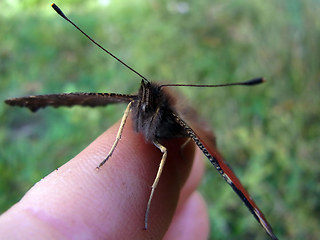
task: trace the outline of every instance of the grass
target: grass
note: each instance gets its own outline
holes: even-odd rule
[[[197,89],[183,88],[182,92],[205,119],[212,125],[217,137],[220,150],[266,214],[280,239],[317,239],[320,234],[319,226],[320,206],[318,199],[320,195],[320,167],[319,163],[320,121],[319,107],[320,101],[319,86],[320,68],[320,24],[317,20],[320,3],[312,0],[260,1],[190,1],[180,2],[164,1],[160,3],[153,1],[146,2],[137,0],[128,2],[111,1],[109,5],[100,5],[94,2],[79,4],[75,1],[57,2],[71,18],[99,42],[148,78],[157,81],[212,84],[246,80],[258,76],[263,76],[268,80],[266,84],[252,88]],[[26,95],[78,91],[131,93],[137,91],[140,79],[91,44],[45,4],[32,0],[14,4],[7,1],[1,2],[0,24],[1,43],[0,48],[0,98],[1,102],[7,98]],[[20,199],[27,190],[36,182],[79,152],[121,116],[124,108],[115,106],[93,109],[76,107],[71,109],[46,109],[33,114],[25,109],[11,108],[1,103],[0,108],[0,177],[0,211],[4,211]],[[200,189],[208,204],[211,223],[211,239],[266,239],[265,234],[243,205],[209,163]]]

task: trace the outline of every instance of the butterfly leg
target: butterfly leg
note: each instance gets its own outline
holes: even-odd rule
[[[191,138],[188,138],[180,147],[182,153],[183,150],[188,144],[191,140]]]
[[[151,190],[151,191],[147,205],[145,216],[145,229],[147,229],[148,223],[148,217],[151,203],[155,189],[157,186],[166,160],[167,156],[167,149],[157,141],[154,141],[153,143],[162,153],[163,154],[161,159],[159,167],[157,172],[156,177],[152,185]]]
[[[191,140],[191,138],[187,138],[187,139],[180,147],[180,154],[182,159],[185,159],[186,157],[184,153],[184,150],[187,146]]]
[[[121,121],[119,129],[117,133],[115,141],[112,146],[107,156],[99,165],[96,169],[99,170],[101,166],[105,164],[108,159],[110,158],[114,151],[118,143],[121,138],[122,133],[124,128],[124,126],[128,117],[129,113],[131,110],[131,106],[133,102],[132,100],[128,105],[125,111]]]

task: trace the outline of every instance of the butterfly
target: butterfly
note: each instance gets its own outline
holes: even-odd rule
[[[150,81],[96,42],[84,32],[65,15],[57,5],[53,3],[51,7],[62,17],[75,27],[95,44],[125,66],[142,78],[140,88],[137,94],[99,93],[69,93],[40,95],[9,99],[4,102],[7,104],[13,106],[27,107],[34,112],[41,108],[50,106],[55,107],[67,106],[69,107],[77,105],[95,107],[118,103],[126,103],[127,107],[122,118],[116,139],[107,156],[99,165],[96,169],[100,169],[108,160],[116,148],[120,138],[127,119],[131,115],[135,131],[142,133],[146,141],[151,143],[162,152],[162,156],[157,174],[151,188],[150,194],[146,209],[144,229],[148,229],[148,217],[152,199],[166,161],[167,152],[167,148],[161,144],[161,140],[171,138],[185,137],[194,142],[243,202],[256,219],[264,229],[271,239],[277,239],[270,225],[262,213],[234,173],[225,161],[217,149],[213,133],[207,131],[194,116],[196,115],[194,110],[190,107],[181,105],[178,98],[168,89],[176,86],[203,87],[215,87],[241,85],[246,86],[252,86],[264,82],[264,78],[257,78],[243,82],[215,85],[172,84],[158,84]]]

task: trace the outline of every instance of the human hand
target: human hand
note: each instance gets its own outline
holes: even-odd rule
[[[203,161],[199,150],[194,160],[194,144],[190,141],[181,154],[180,145],[184,142],[180,139],[169,140],[164,143],[168,150],[168,155],[166,163],[150,207],[148,229],[144,230],[144,216],[148,199],[161,157],[161,152],[151,144],[146,144],[143,136],[132,131],[132,120],[128,118],[120,142],[108,162],[97,171],[96,167],[106,156],[114,141],[119,126],[119,122],[104,133],[74,158],[47,176],[32,187],[20,201],[0,216],[0,235],[2,239],[185,239],[208,239],[209,226],[206,206],[201,196],[196,190],[203,174]]]

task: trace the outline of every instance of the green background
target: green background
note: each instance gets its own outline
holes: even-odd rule
[[[183,88],[179,89],[213,128],[217,137],[219,149],[236,172],[267,217],[280,239],[318,239],[320,235],[320,167],[319,163],[320,123],[320,22],[319,18],[320,1],[312,0],[277,0],[261,1],[256,0],[148,1],[139,0],[121,1],[97,1],[61,0],[56,2],[68,16],[104,46],[149,79],[177,83],[191,83],[213,84],[247,80],[253,77],[264,76],[268,81],[264,84],[253,88],[238,87],[207,89]],[[133,93],[139,88],[140,78],[122,66],[92,44],[52,10],[49,2],[36,0],[15,1],[1,0],[0,5],[0,92],[0,145],[0,207],[1,213],[18,201],[33,184],[78,153],[122,115],[125,106],[114,106],[92,109],[79,107],[41,110],[34,115],[26,109],[14,108],[4,105],[3,99],[27,95],[77,91]],[[206,173],[200,188],[209,206],[211,229],[211,239],[266,239],[266,235],[248,211],[211,165],[207,163]]]

